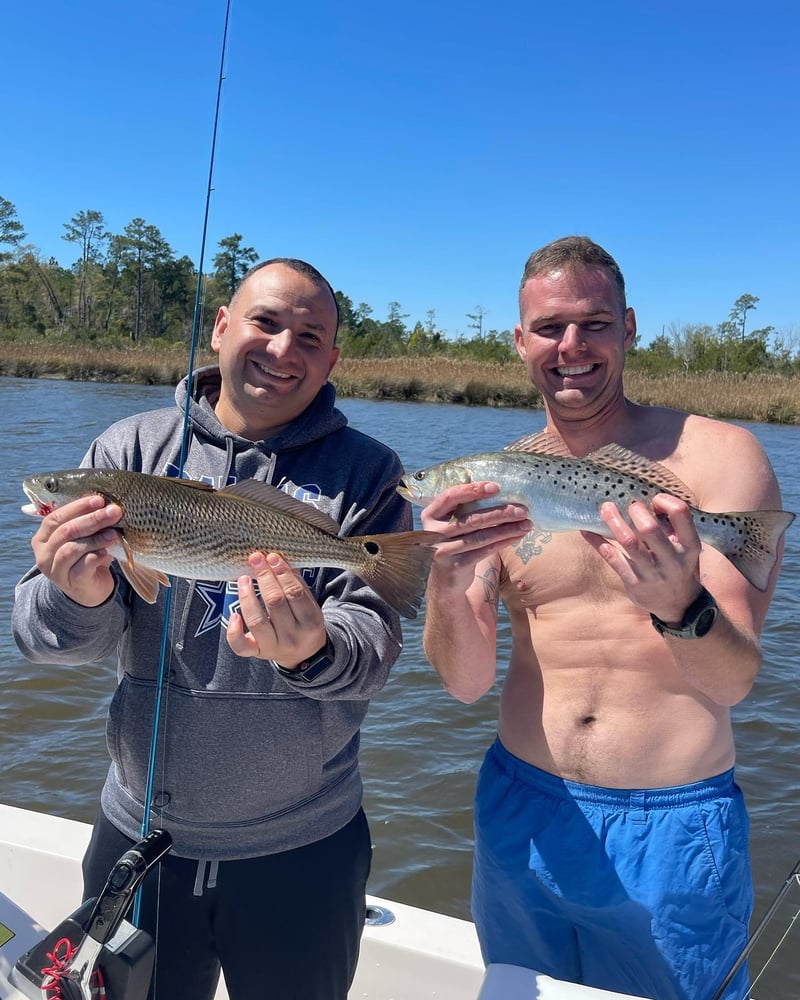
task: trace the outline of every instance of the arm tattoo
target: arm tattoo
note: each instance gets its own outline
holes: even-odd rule
[[[479,577],[482,581],[484,590],[484,596],[486,603],[496,610],[499,606],[500,574],[499,570],[495,567],[491,566]]]

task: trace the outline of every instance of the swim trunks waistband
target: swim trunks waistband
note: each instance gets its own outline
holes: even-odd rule
[[[517,757],[507,750],[498,737],[486,753],[491,756],[494,764],[511,777],[555,798],[577,800],[622,808],[628,807],[640,809],[667,809],[686,804],[712,800],[736,792],[733,768],[715,776],[689,784],[651,789],[620,789],[589,785],[560,778]]]

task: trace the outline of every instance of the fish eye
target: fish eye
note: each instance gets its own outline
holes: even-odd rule
[[[45,488],[50,492],[57,492],[58,488],[58,482],[57,478],[53,477],[49,477],[45,482]]]
[[[413,474],[413,478],[418,481],[422,481],[425,477],[425,471],[418,471]]]

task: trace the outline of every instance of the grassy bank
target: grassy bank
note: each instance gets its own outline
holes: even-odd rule
[[[332,378],[341,397],[451,403],[473,405],[539,407],[542,399],[528,382],[523,364],[495,365],[436,357],[388,359],[344,359],[339,362]],[[764,374],[746,376],[714,374],[651,378],[632,371],[626,374],[627,396],[640,403],[669,406],[714,417],[800,425],[800,379]],[[184,348],[159,351],[134,349],[96,350],[80,347],[14,343],[0,343],[0,377],[51,378],[142,384],[175,384],[185,373],[189,352]],[[211,363],[216,355],[206,352],[197,356],[197,364]]]

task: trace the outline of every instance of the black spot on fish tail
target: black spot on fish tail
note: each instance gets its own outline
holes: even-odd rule
[[[431,562],[435,553],[433,546],[444,539],[442,535],[428,531],[413,531],[365,537],[359,539],[367,556],[362,566],[355,570],[378,594],[385,601],[403,616],[410,618],[416,617],[424,594]]]

